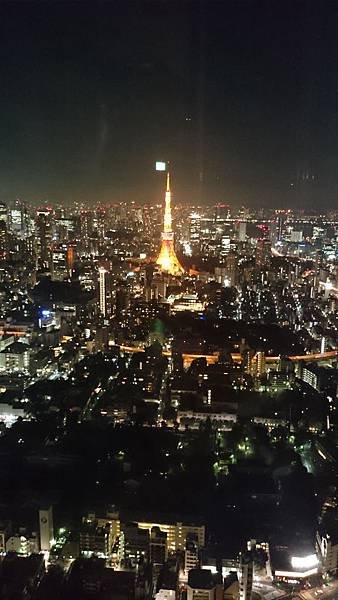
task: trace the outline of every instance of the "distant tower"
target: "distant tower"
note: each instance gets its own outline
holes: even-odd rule
[[[99,307],[101,315],[105,318],[111,316],[111,293],[110,276],[109,278],[110,273],[103,267],[99,267]]]
[[[165,199],[164,227],[162,234],[162,239],[160,251],[158,258],[156,262],[161,268],[161,270],[175,276],[184,274],[184,270],[179,261],[176,255],[174,247],[174,234],[172,228],[171,205],[170,177],[168,172],[167,177],[167,185]]]

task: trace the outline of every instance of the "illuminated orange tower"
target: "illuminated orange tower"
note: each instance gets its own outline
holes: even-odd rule
[[[165,198],[164,227],[162,234],[162,241],[159,255],[156,262],[161,268],[164,271],[175,276],[181,275],[185,272],[176,255],[174,247],[174,233],[172,229],[171,204],[170,177],[168,171],[167,176],[167,184]]]

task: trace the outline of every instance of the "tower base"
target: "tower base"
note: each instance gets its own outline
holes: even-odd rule
[[[181,275],[185,272],[179,261],[177,257],[175,252],[173,240],[162,240],[160,251],[160,253],[157,259],[156,263],[160,266],[162,270],[170,274],[176,276]]]

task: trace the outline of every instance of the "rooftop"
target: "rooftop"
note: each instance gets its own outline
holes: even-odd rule
[[[215,587],[216,583],[216,580],[212,573],[210,569],[190,569],[188,576],[188,586],[194,589],[204,589],[209,590]]]

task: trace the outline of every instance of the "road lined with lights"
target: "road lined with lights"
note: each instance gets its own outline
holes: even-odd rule
[[[338,358],[338,349],[333,350],[322,353],[316,353],[300,355],[288,355],[286,358],[294,362],[300,361],[313,362]],[[184,353],[182,354],[184,362],[191,362],[194,360],[201,358],[205,358],[208,364],[213,364],[218,362],[220,352],[216,352],[210,355],[204,354],[196,354]],[[122,352],[131,353],[145,352],[145,347],[139,347],[120,345],[119,347]],[[277,362],[282,358],[279,356],[265,356],[266,363],[275,363]],[[240,353],[232,353],[231,355],[233,362],[242,363],[242,357]],[[169,357],[173,356],[171,351],[163,351],[163,355]]]
[[[286,358],[294,362],[300,361],[311,362],[315,362],[325,360],[331,360],[338,357],[338,348],[333,350],[321,353],[317,353],[298,355],[288,355]],[[186,363],[188,363],[200,358],[205,358],[208,364],[214,364],[218,362],[219,358],[219,351],[212,354],[200,354],[182,353],[183,359]],[[145,351],[145,347],[140,347],[121,345],[119,347],[121,351],[128,353],[136,353]],[[9,335],[22,336],[27,335],[27,331],[20,331],[8,330],[0,327],[0,336],[5,334]],[[281,357],[279,356],[272,356],[266,355],[265,358],[266,363],[275,363],[279,361]],[[232,360],[237,363],[242,363],[242,357],[240,353],[231,353]],[[163,351],[163,355],[169,357],[173,356],[171,351]]]
[[[326,600],[333,599],[337,596],[338,590],[338,581],[332,581],[326,584],[306,590],[302,590],[296,595],[294,597],[295,600]]]

